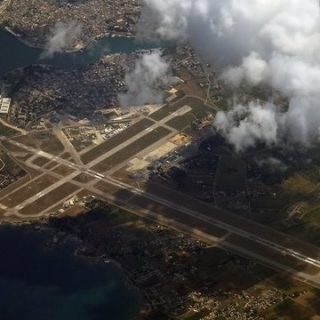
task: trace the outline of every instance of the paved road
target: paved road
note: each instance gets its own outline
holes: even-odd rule
[[[78,175],[80,171],[76,171],[66,176],[55,183],[51,184],[50,186],[39,192],[33,196],[29,198],[13,208],[13,210],[17,210],[18,211],[42,197],[52,191],[59,187],[68,182]]]
[[[104,175],[110,176],[125,166],[131,160],[138,157],[142,157],[145,155],[146,155],[157,148],[163,146],[163,144],[176,135],[176,132],[171,132],[173,133],[170,133],[166,136],[154,143],[148,147],[139,152],[133,156],[129,158],[126,159],[126,160],[115,165],[110,169],[105,172],[104,171]]]
[[[12,125],[6,122],[4,119],[0,118],[0,123],[16,131],[22,133],[20,134],[26,135],[28,132],[25,130]]]
[[[211,241],[217,241],[214,227],[224,230],[226,237],[218,238],[222,245],[241,253],[255,258],[273,267],[288,271],[300,279],[320,288],[320,252],[319,248],[310,245],[266,227],[239,217],[229,212],[216,208],[170,190],[163,190],[156,192],[152,189],[148,191],[143,191],[130,185],[118,181],[105,174],[98,173],[91,169],[93,166],[142,137],[150,131],[162,126],[171,119],[189,110],[186,106],[182,108],[150,126],[150,127],[124,142],[115,148],[94,160],[85,166],[78,161],[74,163],[51,154],[22,144],[13,140],[8,141],[30,152],[71,168],[76,171],[32,197],[16,206],[10,213],[20,216],[19,210],[63,184],[70,181],[82,188],[90,191],[105,199],[119,203],[137,213],[155,219],[160,219],[169,225]],[[150,204],[154,204],[167,215],[162,217],[159,212],[139,207],[133,200],[140,197]],[[306,271],[296,269],[290,266],[291,261],[296,261],[317,269],[315,273],[311,274]],[[92,182],[85,184],[71,180],[81,172],[95,178]],[[97,180],[102,181],[113,189],[113,194],[101,191],[95,185]],[[201,224],[212,228],[204,231],[197,227]],[[260,252],[250,248],[251,243],[261,248]],[[50,174],[54,174],[50,169],[36,168]],[[191,225],[186,225],[191,217],[195,223]],[[177,216],[186,218],[184,222],[178,221]],[[126,193],[126,197],[123,201],[119,195]],[[247,243],[241,243],[238,239],[245,239]],[[171,133],[177,133],[171,127]],[[37,216],[44,215],[41,211]],[[51,208],[47,208],[46,213]]]
[[[287,257],[293,259],[302,263],[316,268],[320,268],[320,249],[266,227],[236,216],[229,212],[208,205],[188,197],[185,195],[178,194],[172,190],[157,192],[153,190],[143,191],[130,185],[117,181],[109,176],[114,170],[104,174],[95,172],[92,167],[141,138],[149,132],[156,129],[160,126],[164,126],[169,120],[190,110],[188,106],[184,106],[177,111],[171,114],[147,128],[110,151],[95,159],[86,165],[78,161],[74,163],[51,154],[22,144],[13,140],[8,140],[12,143],[32,153],[57,162],[75,170],[75,173],[70,174],[54,184],[15,207],[12,212],[19,214],[19,210],[63,184],[67,182],[71,182],[80,186],[104,198],[115,201],[119,201],[119,196],[105,193],[95,187],[97,180],[103,181],[119,193],[125,191],[130,194],[132,199],[135,195],[146,199],[150,202],[162,206],[161,208],[172,218],[167,221],[169,225],[172,224],[178,225],[180,223],[174,220],[175,216],[172,212],[175,212],[190,218],[208,225],[220,228],[238,237],[238,239],[244,239],[261,247],[268,249],[277,254],[279,258]],[[320,278],[318,272],[313,276],[302,271],[291,268],[288,263],[282,264],[276,259],[269,259],[266,254],[264,257],[264,252],[258,253],[248,249],[246,245],[236,244],[233,237],[228,237],[222,241],[224,246],[228,246],[247,255],[253,256],[260,260],[272,265],[277,268],[291,272],[303,280],[311,282],[316,286],[320,286]],[[95,178],[92,182],[84,185],[73,180],[72,179],[81,172]],[[199,230],[194,230],[194,226],[189,226],[185,225],[184,229],[189,228],[189,232],[202,232],[204,237],[212,238],[213,234],[208,234]],[[148,214],[153,214],[153,217],[159,217],[159,213],[150,211]],[[141,213],[147,214],[143,208],[134,208]],[[126,206],[132,206],[128,199]],[[172,133],[176,133],[175,129],[170,128]],[[50,170],[40,169],[45,170],[50,174]],[[64,138],[59,135],[60,140]]]
[[[88,190],[101,198],[115,203],[122,206],[127,210],[146,218],[151,218],[169,226],[199,238],[209,243],[217,244],[221,246],[257,260],[265,264],[280,270],[284,270],[294,275],[294,277],[315,287],[320,288],[319,280],[320,280],[319,272],[315,274],[297,270],[290,265],[290,260],[287,261],[284,252],[289,256],[299,261],[319,267],[319,262],[291,250],[265,240],[258,237],[254,237],[246,232],[225,224],[181,206],[178,206],[169,201],[164,200],[152,194],[148,194],[147,198],[150,200],[150,204],[155,203],[162,203],[162,208],[161,212],[167,211],[167,214],[170,218],[160,215],[158,211],[154,211],[139,207],[131,201],[136,195],[146,197],[145,193],[138,189],[119,182],[113,179],[109,178],[108,184],[110,184],[110,193],[103,192],[95,187],[96,179],[87,184],[74,181],[71,182],[75,184],[81,188],[65,198],[60,200],[61,203],[80,191],[84,189]],[[204,233],[199,226],[188,226],[184,220],[179,222],[177,218],[173,213],[172,209],[177,210],[192,217],[202,221],[208,226],[212,225],[228,231],[222,237],[216,234],[215,229],[206,228]],[[249,239],[255,243],[262,245],[267,250],[257,253],[229,238],[233,234],[237,234]],[[98,174],[87,168],[85,172],[90,175],[94,175],[99,180],[106,182],[106,177],[101,174]],[[46,216],[56,204],[54,204],[43,212],[35,214],[34,217]],[[116,194],[123,193],[123,190],[130,190],[131,194],[126,193],[124,200]],[[45,168],[41,168],[45,173],[54,175],[58,177],[58,175]],[[275,260],[274,254],[270,255],[266,252],[270,247],[277,255]],[[19,213],[18,216],[23,217]]]
[[[79,155],[72,144],[67,137],[60,127],[56,126],[54,127],[53,128],[53,132],[59,140],[60,140],[64,147],[66,152],[69,152],[72,157],[76,162],[77,164],[82,165],[84,165],[83,164],[79,156]]]
[[[172,132],[177,133],[178,131],[170,127],[165,126],[165,123],[170,120],[177,116],[178,111],[155,123],[146,129],[143,130],[137,134],[123,142],[116,147],[100,156],[95,159],[87,164],[86,167],[92,167],[101,162],[107,158],[111,156],[117,152],[125,148],[134,142],[138,140],[152,131],[155,130],[160,127],[165,127]],[[153,121],[155,120],[151,119],[149,119]]]
[[[67,166],[76,170],[76,172],[66,177],[63,182],[57,183],[42,192],[49,192],[62,183],[69,181],[80,172],[88,174],[98,180],[106,182],[121,192],[124,190],[128,191],[133,195],[137,195],[168,208],[201,221],[209,225],[215,226],[255,243],[272,250],[283,257],[290,257],[307,265],[320,268],[320,261],[314,255],[310,256],[286,246],[282,244],[284,239],[289,239],[287,235],[281,233],[281,237],[277,236],[279,233],[272,230],[275,235],[273,241],[263,236],[271,231],[264,227],[251,222],[247,222],[251,229],[241,228],[237,224],[237,220],[232,223],[225,223],[222,218],[216,219],[208,216],[207,212],[203,212],[206,208],[199,207],[195,210],[183,205],[173,202],[161,197],[157,194],[146,192],[134,187],[97,172],[91,169],[68,161],[39,150],[25,146],[19,142],[11,141],[13,143],[34,153]],[[237,251],[256,258],[277,268],[293,273],[301,279],[315,286],[320,287],[320,279],[319,274],[311,275],[299,270],[292,269],[288,264],[283,265],[277,261],[272,261],[263,255],[264,253],[259,254],[227,240],[222,243]],[[117,196],[108,195],[92,186],[93,183],[87,185],[79,184],[83,187],[99,195],[104,198],[113,197],[113,201],[118,201]],[[259,226],[259,228],[267,229],[265,233],[258,235],[254,233],[252,227]],[[319,248],[312,246],[313,252],[318,252]],[[290,237],[290,242],[295,241],[300,243],[302,242]],[[227,212],[222,212],[226,218],[230,214]],[[303,244],[309,249],[310,245],[305,243]],[[174,222],[174,214],[170,220]],[[23,204],[25,205],[29,203],[29,200]],[[17,208],[21,208],[21,203]],[[159,214],[153,213],[157,216]]]

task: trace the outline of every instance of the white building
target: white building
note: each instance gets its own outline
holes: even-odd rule
[[[9,111],[11,104],[11,98],[3,98],[1,95],[0,98],[0,114],[8,114],[9,112]]]

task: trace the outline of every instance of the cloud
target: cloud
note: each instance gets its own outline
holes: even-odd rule
[[[226,119],[236,127],[228,126],[228,130],[224,131],[229,140],[237,145],[239,139],[243,139],[243,146],[250,146],[260,140],[265,142],[276,141],[280,139],[307,144],[319,140],[320,124],[320,8],[318,0],[161,0],[145,0],[145,4],[154,17],[155,25],[152,30],[163,38],[189,41],[202,57],[221,71],[221,77],[236,87],[245,82],[250,85],[268,85],[290,100],[288,111],[284,113],[276,112],[275,106],[268,111],[269,115],[273,112],[277,129],[276,139],[268,140],[265,130],[265,126],[256,122],[258,115],[267,115],[263,106],[250,104],[241,108],[246,108],[247,114],[242,122],[232,121],[232,114],[239,112],[239,106],[235,104],[235,110],[225,114]],[[281,134],[286,131],[287,137]],[[262,121],[270,121],[269,117]]]
[[[260,57],[258,53],[254,52],[251,52],[250,55],[244,58],[241,66],[237,67],[230,67],[225,70],[222,75],[222,78],[226,80],[235,86],[239,86],[244,78],[252,85],[257,85],[262,82],[269,75],[268,71],[268,64]]]
[[[258,103],[251,102],[249,105],[236,104],[230,111],[226,112],[221,111],[217,113],[214,124],[217,131],[225,137],[234,146],[236,151],[239,152],[250,147],[254,147],[259,142],[263,142],[269,146],[276,143],[278,138],[278,129],[277,112],[275,106],[271,104],[262,105]]]
[[[125,81],[127,88],[127,93],[118,95],[120,105],[124,107],[133,106],[138,106],[146,104],[161,103],[163,99],[162,88],[170,84],[169,71],[169,64],[161,55],[161,51],[156,50],[141,56],[136,63],[134,70],[126,74]]]
[[[80,36],[82,28],[81,25],[73,21],[74,22],[66,23],[60,22],[56,23],[56,24],[52,30],[51,34],[47,40],[46,49],[41,58],[46,58],[51,57],[55,54],[71,48],[74,44],[75,40]]]

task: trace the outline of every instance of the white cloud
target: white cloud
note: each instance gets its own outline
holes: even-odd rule
[[[244,58],[241,66],[237,67],[231,67],[226,69],[223,73],[222,77],[230,83],[236,86],[239,86],[241,82],[245,79],[252,85],[256,85],[260,83],[269,76],[268,64],[261,58],[259,54],[255,52],[251,52],[250,55]]]
[[[70,48],[74,43],[75,40],[80,36],[82,28],[81,25],[74,22],[66,23],[60,22],[56,23],[56,24],[52,30],[51,34],[47,40],[46,49],[42,56],[43,57],[51,57],[55,54],[63,51]]]
[[[147,6],[156,18],[157,26],[153,29],[164,38],[175,39],[187,39],[204,58],[223,70],[222,77],[237,87],[243,80],[252,85],[268,84],[289,98],[290,103],[288,111],[284,114],[275,113],[277,127],[277,131],[272,131],[272,140],[265,132],[266,126],[262,123],[257,125],[257,116],[262,114],[268,116],[262,107],[250,105],[246,107],[248,114],[245,120],[235,124],[234,128],[228,127],[226,134],[232,143],[239,145],[239,137],[244,140],[243,145],[249,146],[261,140],[269,143],[275,141],[274,132],[286,132],[286,139],[306,143],[319,138],[320,114],[320,10],[319,0],[175,0],[144,0]],[[270,118],[262,118],[268,127]],[[230,123],[230,114],[225,114]],[[220,113],[220,121],[224,120]]]
[[[230,143],[234,146],[236,151],[241,151],[249,147],[254,147],[259,142],[263,142],[269,146],[277,142],[278,136],[278,123],[276,117],[277,115],[275,106],[271,104],[261,105],[261,104],[253,102],[247,105],[236,104],[233,109],[227,112],[218,111],[214,124],[218,132],[227,138]]]
[[[120,104],[125,107],[130,106],[135,106],[154,103],[161,103],[163,98],[162,87],[168,85],[170,81],[168,76],[169,68],[169,63],[165,59],[161,57],[161,52],[157,50],[150,53],[142,55],[140,59],[136,63],[134,70],[126,75],[125,80],[128,89],[126,93],[119,95]]]

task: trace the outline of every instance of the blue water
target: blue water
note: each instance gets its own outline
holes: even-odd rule
[[[49,233],[34,231],[29,227],[2,227],[0,229],[0,320],[7,320],[114,320],[132,320],[138,311],[139,298],[135,290],[129,287],[122,271],[113,264],[94,263],[73,255],[74,245],[70,244],[47,249],[45,245]]]
[[[43,49],[33,48],[23,43],[16,37],[4,29],[0,29],[0,75],[10,71],[16,68],[42,63],[64,68],[76,68],[94,63],[107,53],[130,53],[138,50],[155,48],[164,45],[154,42],[139,42],[133,38],[117,37],[105,37],[93,42],[86,48],[78,52],[70,53],[63,53],[55,54],[52,58],[46,59],[40,59],[43,53]]]
[[[18,227],[0,226],[0,320],[101,320],[132,320],[138,311],[139,299],[137,292],[127,286],[125,277],[120,269],[111,264],[94,264],[73,255],[74,245],[70,244],[56,247],[52,249],[46,249],[45,244],[49,234],[34,231],[29,227]],[[91,43],[87,48],[80,52],[58,54],[50,59],[44,60],[39,59],[44,50],[29,47],[5,30],[0,29],[0,75],[15,69],[33,64],[44,63],[63,68],[78,68],[95,62],[106,53],[128,53],[141,49],[149,49],[159,46],[153,43],[138,43],[134,39],[122,38],[105,38]]]

